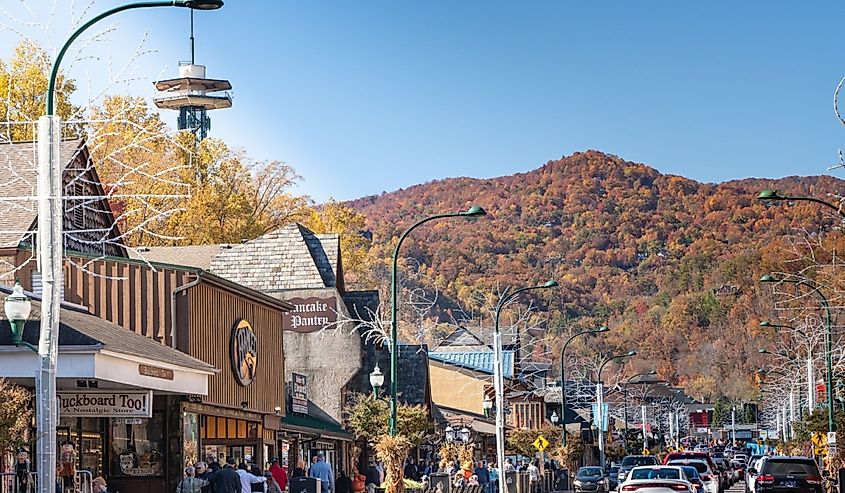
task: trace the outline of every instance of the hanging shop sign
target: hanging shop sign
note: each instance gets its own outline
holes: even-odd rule
[[[152,417],[152,391],[107,392],[103,391],[58,391],[57,396],[60,406],[59,412],[61,417],[128,417],[147,418]]]
[[[230,357],[232,369],[238,383],[243,386],[247,386],[252,383],[256,375],[258,347],[257,346],[257,338],[255,332],[249,322],[242,319],[235,324],[232,331],[230,345]]]
[[[297,332],[306,333],[318,331],[337,321],[337,299],[334,297],[325,298],[312,297],[308,298],[293,298],[286,300],[294,306],[294,310],[284,313],[284,327]]]
[[[292,411],[295,413],[308,414],[307,387],[307,379],[306,375],[296,373],[292,373]]]

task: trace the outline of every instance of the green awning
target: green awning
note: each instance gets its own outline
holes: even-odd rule
[[[283,417],[281,427],[283,431],[291,431],[315,434],[345,440],[354,440],[353,434],[345,430],[335,422],[327,421],[313,416],[293,414],[290,414]]]

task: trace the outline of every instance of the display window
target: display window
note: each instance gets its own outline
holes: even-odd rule
[[[164,414],[160,412],[154,412],[152,418],[111,418],[111,476],[133,477],[137,476],[148,477],[162,476],[164,469],[164,458],[161,452],[164,447]]]

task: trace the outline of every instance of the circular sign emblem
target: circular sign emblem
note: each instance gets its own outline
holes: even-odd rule
[[[245,320],[240,320],[235,325],[232,332],[230,347],[230,354],[232,369],[239,384],[246,387],[252,383],[256,375],[257,359],[257,339],[254,331],[250,324]]]

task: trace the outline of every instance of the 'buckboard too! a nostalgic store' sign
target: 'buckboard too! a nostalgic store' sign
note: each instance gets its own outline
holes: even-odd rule
[[[296,373],[292,373],[292,411],[295,413],[308,414],[307,387],[307,379],[306,375]]]
[[[293,311],[284,313],[284,327],[297,332],[306,333],[322,330],[324,327],[337,321],[337,300],[335,297],[325,298],[309,297],[311,298],[293,298],[286,300],[295,307]]]
[[[60,406],[60,417],[135,417],[148,418],[152,416],[152,391],[101,392],[63,391],[58,391],[57,396]]]

